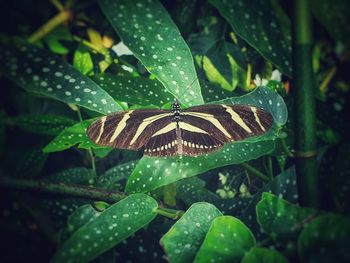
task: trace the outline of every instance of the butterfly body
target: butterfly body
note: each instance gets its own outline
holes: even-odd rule
[[[219,149],[226,143],[243,140],[249,137],[259,135],[264,133],[271,128],[273,121],[271,114],[259,108],[248,105],[229,105],[221,104],[197,106],[182,110],[177,102],[173,102],[171,111],[165,110],[134,110],[116,113],[100,118],[89,126],[87,132],[92,141],[100,145],[108,146],[125,149],[138,150],[143,148],[146,155],[155,156],[170,156],[179,155],[196,156],[208,153]]]

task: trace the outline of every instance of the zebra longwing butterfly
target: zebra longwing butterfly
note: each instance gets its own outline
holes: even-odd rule
[[[178,101],[172,104],[172,110],[132,110],[124,112],[118,112],[101,118],[97,120],[88,127],[87,134],[96,144],[118,148],[136,150],[144,148],[144,154],[152,156],[170,156],[179,155],[196,156],[208,153],[219,149],[226,143],[238,141],[254,136],[265,133],[273,125],[273,118],[270,113],[257,107],[246,105],[223,105],[225,104],[196,106],[181,111]]]

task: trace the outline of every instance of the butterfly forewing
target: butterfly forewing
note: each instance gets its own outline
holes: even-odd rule
[[[273,123],[273,119],[270,113],[256,107],[247,105],[208,105],[191,107],[181,112],[177,112],[179,119],[174,118],[177,113],[164,110],[139,110],[117,113],[103,117],[96,121],[89,127],[87,132],[90,138],[97,144],[119,148],[135,150],[143,148],[146,155],[157,156],[164,156],[183,155],[196,156],[211,152],[221,148],[225,143],[243,140],[249,137],[262,134],[272,127]]]
[[[161,129],[172,121],[172,116],[171,112],[163,110],[137,110],[133,111],[130,111],[115,113],[101,118],[90,125],[87,131],[88,136],[97,144],[105,146],[109,146],[117,148],[136,150],[144,146],[149,140],[154,133]]]

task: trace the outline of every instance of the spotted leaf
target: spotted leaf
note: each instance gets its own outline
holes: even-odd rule
[[[210,0],[209,2],[215,6],[224,18],[228,21],[235,33],[241,37],[259,52],[264,57],[271,62],[285,74],[290,76],[292,72],[291,63],[291,37],[289,34],[286,38],[284,32],[281,31],[281,27],[271,5],[270,1],[261,1],[257,0],[251,1],[246,1]]]
[[[134,194],[111,206],[101,213],[99,216],[88,222],[75,231],[72,236],[68,239],[56,253],[51,261],[52,262],[89,262],[106,251],[112,248],[116,245],[153,220],[156,216],[155,210],[158,206],[157,202],[152,198],[143,194]]]
[[[89,78],[83,75],[69,64],[61,60],[43,49],[25,44],[20,45],[19,44],[12,46],[0,45],[0,69],[5,73],[8,78],[29,92],[39,95],[52,98],[66,103],[78,105],[87,109],[105,114],[122,110],[122,108],[116,103],[112,97]]]
[[[99,0],[102,10],[123,41],[138,59],[139,59],[149,72],[153,74],[164,86],[167,90],[179,99],[184,105],[189,106],[203,104],[203,100],[192,57],[190,50],[170,16],[162,5],[156,0],[141,0],[136,3],[132,1],[120,0]]]
[[[213,220],[222,214],[216,207],[208,203],[201,202],[193,204],[185,213],[171,228],[162,238],[160,242],[169,258],[169,261],[173,263],[182,262],[180,263],[192,262],[198,249],[203,241],[208,230]]]

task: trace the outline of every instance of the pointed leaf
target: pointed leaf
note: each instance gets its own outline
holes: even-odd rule
[[[193,204],[162,238],[160,242],[169,258],[169,261],[173,263],[179,262],[180,263],[193,262],[194,257],[204,238],[213,220],[217,217],[222,215],[220,211],[214,206],[208,203],[201,202]]]
[[[286,75],[291,76],[292,71],[291,56],[291,36],[285,38],[272,7],[270,1],[261,1],[257,0],[251,1],[238,1],[216,0],[210,0],[210,3],[214,5],[225,19],[229,22],[235,33],[245,40],[261,54],[265,58],[270,61]]]
[[[74,104],[84,107],[90,110],[106,114],[122,110],[122,108],[114,101],[112,97],[91,80],[83,75],[69,64],[65,62],[43,49],[29,45],[23,44],[20,47],[16,46],[11,47],[7,46],[0,46],[0,68],[6,75],[11,80],[29,92],[59,100],[65,103]]]
[[[192,57],[190,50],[170,16],[165,9],[157,0],[151,1],[141,0],[136,3],[124,0],[100,0],[99,2],[101,7],[111,24],[123,41],[133,53],[142,63],[148,71],[155,75],[168,91],[176,96],[184,105],[189,106],[203,104],[203,100]]]
[[[116,245],[150,222],[156,217],[156,213],[154,212],[158,206],[157,202],[152,198],[143,194],[134,194],[111,206],[93,220],[85,224],[76,231],[62,246],[53,257],[52,262],[88,262],[95,258]]]

